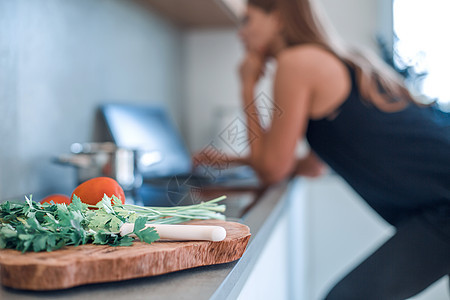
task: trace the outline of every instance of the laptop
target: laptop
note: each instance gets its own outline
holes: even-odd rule
[[[260,183],[254,171],[248,166],[238,166],[225,169],[203,165],[193,168],[191,155],[174,123],[163,106],[155,104],[151,105],[142,105],[111,103],[100,106],[100,111],[113,141],[118,147],[138,150],[138,156],[137,167],[143,177],[145,183],[156,185],[166,185],[172,182],[183,182],[191,186],[250,187],[259,187]]]

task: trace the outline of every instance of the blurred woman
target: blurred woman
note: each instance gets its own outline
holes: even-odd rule
[[[265,183],[271,184],[295,174],[317,175],[322,173],[324,162],[347,181],[377,213],[396,228],[395,235],[333,287],[325,299],[403,299],[413,296],[450,272],[450,116],[433,106],[424,107],[416,103],[398,75],[378,58],[364,55],[345,46],[330,29],[313,0],[249,0],[240,35],[248,53],[239,67],[243,102],[247,116],[249,130],[256,138],[251,140],[249,162]],[[255,117],[258,113],[255,103],[255,87],[264,71],[265,64],[269,58],[276,59],[277,67],[274,83],[273,103],[284,113],[273,117],[271,125],[266,131]],[[312,150],[306,158],[300,161],[295,158],[296,143],[306,136]]]

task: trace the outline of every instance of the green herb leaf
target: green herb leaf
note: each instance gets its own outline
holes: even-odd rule
[[[151,243],[159,239],[159,236],[154,227],[145,227],[146,223],[146,218],[142,217],[138,217],[134,224],[134,228],[133,233],[142,241],[147,243]]]

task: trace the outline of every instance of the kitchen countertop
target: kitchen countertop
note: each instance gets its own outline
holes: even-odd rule
[[[246,205],[245,209],[233,209],[239,202],[239,194],[243,194],[243,201],[248,201],[248,191],[230,192],[233,196],[228,201],[234,202],[224,203],[231,207],[231,213],[226,215],[230,221],[237,221],[249,226],[252,234],[245,253],[240,260],[229,263],[195,268],[162,275],[117,282],[86,285],[65,290],[40,292],[16,290],[4,287],[0,287],[0,299],[112,299],[214,299],[235,299],[239,294],[254,266],[275,224],[287,206],[287,196],[292,186],[297,180],[289,182],[283,182],[264,191],[253,191],[255,197]]]

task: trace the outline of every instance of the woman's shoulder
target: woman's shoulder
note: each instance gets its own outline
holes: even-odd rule
[[[334,54],[330,51],[318,45],[312,44],[304,44],[302,45],[292,46],[281,51],[277,58],[278,64],[281,66],[289,66],[293,68],[300,67],[304,70],[305,68],[320,69],[320,67],[325,67],[329,70],[330,66],[335,65],[342,66],[343,62]]]
[[[278,67],[298,76],[304,76],[316,83],[324,84],[329,80],[335,80],[340,77],[345,78],[348,71],[343,61],[338,58],[335,54],[321,46],[312,44],[306,44],[290,47],[285,49],[278,55],[277,60]]]
[[[311,91],[310,118],[317,119],[325,117],[335,110],[349,95],[351,88],[351,82],[347,67],[336,55],[322,47],[314,45],[303,45],[287,48],[280,53],[278,59],[278,66],[280,74],[286,74],[282,77],[289,85],[299,85],[300,81],[305,86],[309,87]]]
[[[301,44],[293,46],[290,46],[286,48],[280,52],[280,55],[287,56],[303,55],[308,54],[318,55],[325,54],[331,54],[329,50],[328,50],[324,47],[318,44],[309,43],[307,44]]]

